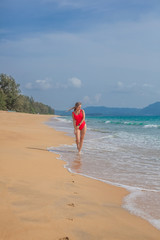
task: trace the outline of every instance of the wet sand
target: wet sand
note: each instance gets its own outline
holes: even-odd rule
[[[70,173],[64,167],[65,162],[58,160],[57,155],[47,151],[47,147],[57,146],[60,144],[72,144],[74,139],[66,135],[51,128],[44,124],[51,116],[26,114],[10,112],[0,111],[0,211],[0,240],[74,240],[135,240],[156,240],[160,239],[160,232],[146,221],[138,217],[131,214],[121,207],[124,196],[129,193],[124,189],[108,185],[105,183],[78,175]]]

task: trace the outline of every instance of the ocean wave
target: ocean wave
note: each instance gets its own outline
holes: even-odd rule
[[[105,121],[106,124],[111,123],[111,121]]]
[[[55,120],[66,123],[72,123],[72,121],[71,120],[60,117],[55,117],[54,120]]]
[[[145,127],[143,128],[160,128],[160,125],[152,124],[148,124],[143,126]]]
[[[156,124],[147,124],[143,122],[138,122],[124,121],[107,121],[104,123],[109,124],[121,125],[136,126],[142,126],[144,128],[160,128],[160,125]]]
[[[94,132],[105,133],[110,133],[110,131],[103,129],[90,128],[90,130]]]
[[[140,126],[145,124],[142,122],[138,122],[124,121],[105,121],[106,124],[110,124],[121,125],[129,125]]]
[[[138,125],[136,126],[144,125],[144,123],[140,122],[124,122],[125,125]]]
[[[140,199],[144,201],[144,205],[146,200],[145,193],[146,195],[146,190],[142,190],[141,189],[134,191],[130,191],[130,194],[125,197],[123,203],[123,208],[127,209],[129,212],[142,218],[146,220],[152,224],[153,226],[159,230],[160,230],[160,219],[157,219],[150,214],[151,213],[147,211],[147,208],[145,209],[137,205],[137,198],[142,198]],[[158,202],[159,200],[159,191],[156,191],[157,196]],[[145,202],[144,200],[145,198]],[[155,200],[155,197],[154,198]]]

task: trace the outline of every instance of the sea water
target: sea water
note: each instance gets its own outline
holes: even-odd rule
[[[51,148],[48,150],[59,153],[61,159],[66,161],[68,170],[75,173],[94,178],[107,183],[126,188],[130,193],[124,200],[123,207],[128,210],[133,214],[137,215],[145,219],[158,229],[160,230],[160,117],[103,117],[105,116],[90,117],[86,116],[87,130],[82,150],[82,154],[77,154],[76,144],[70,145],[63,145],[56,148]],[[72,136],[74,136],[73,131],[73,125],[71,116],[63,117],[52,118],[48,124],[52,127],[59,131],[63,131]]]

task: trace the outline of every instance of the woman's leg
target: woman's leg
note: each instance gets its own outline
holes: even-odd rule
[[[80,139],[79,150],[78,148],[79,152],[80,152],[82,148],[83,144],[84,137],[86,132],[87,126],[86,128],[86,123],[85,125],[81,131],[80,132]]]
[[[76,134],[76,142],[78,151],[79,151],[80,139],[80,131],[81,130],[77,129]]]

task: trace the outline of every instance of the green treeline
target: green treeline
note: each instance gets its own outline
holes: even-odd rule
[[[5,74],[0,74],[0,110],[7,110],[21,112],[30,113],[49,114],[54,114],[54,109],[53,109],[49,106],[39,102],[35,102],[33,98],[31,97],[25,96],[21,94],[20,93],[20,88],[19,90],[20,85],[15,82],[14,78]]]

